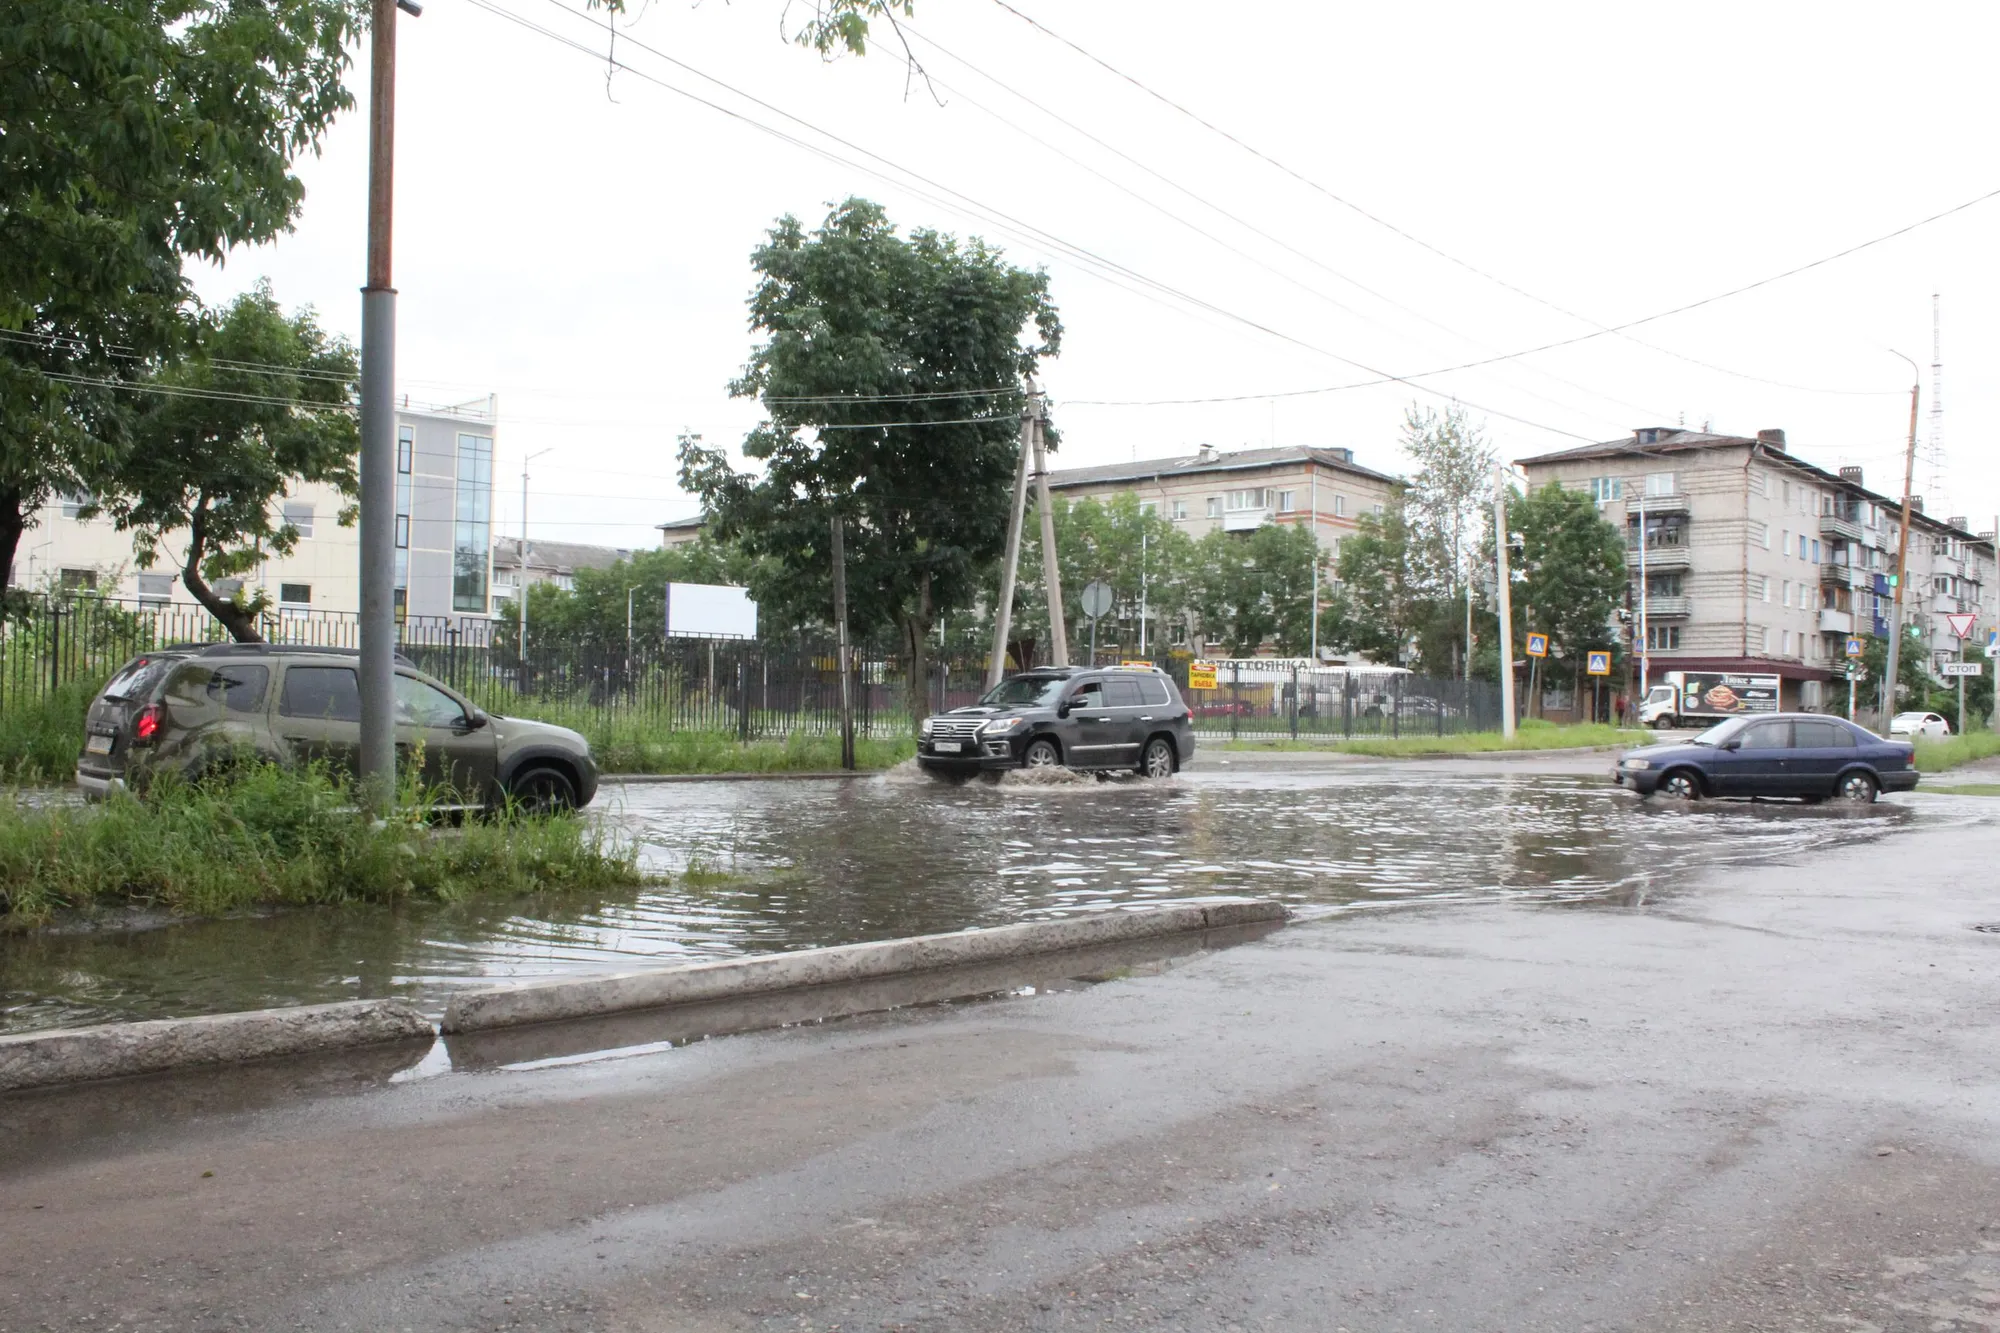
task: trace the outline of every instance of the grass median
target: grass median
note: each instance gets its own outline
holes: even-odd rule
[[[441,828],[422,794],[406,791],[391,819],[374,820],[357,811],[347,785],[320,770],[295,771],[266,766],[243,770],[228,780],[194,785],[161,778],[142,800],[122,793],[96,806],[35,804],[16,794],[0,797],[0,930],[41,926],[58,916],[144,908],[189,915],[216,915],[259,907],[458,899],[609,889],[643,882],[635,848],[576,816],[535,817],[509,812]]]
[[[1633,747],[1652,743],[1653,733],[1603,724],[1559,725],[1538,720],[1522,721],[1512,739],[1496,731],[1469,732],[1443,735],[1302,738],[1298,739],[1218,741],[1203,732],[1197,744],[1232,752],[1332,752],[1381,757],[1406,757],[1582,748]]]
[[[1983,731],[1970,731],[1965,734],[1938,740],[1920,740],[1915,743],[1915,763],[1920,772],[1929,773],[1942,772],[1965,764],[2000,755],[2000,734]]]

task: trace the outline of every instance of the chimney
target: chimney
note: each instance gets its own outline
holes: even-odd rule
[[[1659,443],[1668,437],[1678,433],[1679,428],[1654,426],[1634,429],[1633,433],[1635,445],[1651,445]]]
[[[1787,444],[1786,432],[1782,429],[1762,429],[1757,432],[1757,438],[1759,442],[1769,445],[1779,450],[1787,450]]]
[[[1851,483],[1858,487],[1864,485],[1863,478],[1863,469],[1859,466],[1843,466],[1838,469],[1838,474],[1843,481]]]
[[[1198,447],[1197,456],[1197,461],[1201,463],[1213,463],[1216,458],[1216,450],[1212,444],[1204,443]]]
[[[1351,464],[1353,460],[1353,449],[1346,447],[1331,447],[1327,452],[1340,461]]]
[[[1968,530],[1968,518],[1964,516],[1952,516],[1947,518],[1946,522],[1949,527],[1962,531]]]
[[[1921,514],[1924,510],[1924,498],[1920,495],[1914,495],[1910,497],[1910,506],[1913,512]]]

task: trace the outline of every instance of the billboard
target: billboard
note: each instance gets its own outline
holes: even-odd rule
[[[1677,673],[1680,696],[1677,710],[1681,715],[1723,717],[1755,713],[1770,713],[1779,711],[1780,678],[1775,675],[1692,671]]]
[[[757,609],[746,588],[723,585],[671,583],[666,585],[664,615],[665,635],[670,638],[679,637],[751,639],[757,635]]]

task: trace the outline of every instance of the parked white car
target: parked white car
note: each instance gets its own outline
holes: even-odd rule
[[[1943,739],[1951,736],[1951,728],[1946,719],[1934,712],[1906,712],[1895,716],[1890,723],[1889,731],[1891,738],[1902,737],[1913,739]]]

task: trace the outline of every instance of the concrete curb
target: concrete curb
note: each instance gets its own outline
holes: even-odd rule
[[[1153,937],[1287,919],[1285,906],[1270,900],[1230,899],[1194,902],[981,929],[580,978],[555,979],[462,994],[451,1001],[440,1029],[448,1035],[864,980]]]
[[[416,1008],[400,1000],[371,1000],[253,1011],[190,1018],[136,1022],[0,1036],[0,1091],[15,1090],[409,1040],[432,1040],[436,1029]]]
[[[1399,763],[1439,760],[1460,760],[1475,759],[1500,761],[1544,757],[1572,757],[1637,749],[1662,742],[1638,741],[1610,745],[1535,749],[1524,748],[1483,751],[1445,751],[1413,753],[1405,755],[1372,755],[1336,749],[1262,750],[1251,748],[1255,743],[1245,743],[1246,748],[1225,750],[1217,746],[1210,751],[1214,754],[1265,756],[1278,754],[1336,758],[1360,762]]]
[[[609,784],[637,785],[700,782],[805,781],[818,781],[875,777],[885,773],[886,768],[850,771],[775,772],[766,773],[748,772],[666,774],[602,774],[599,779],[600,785]]]

